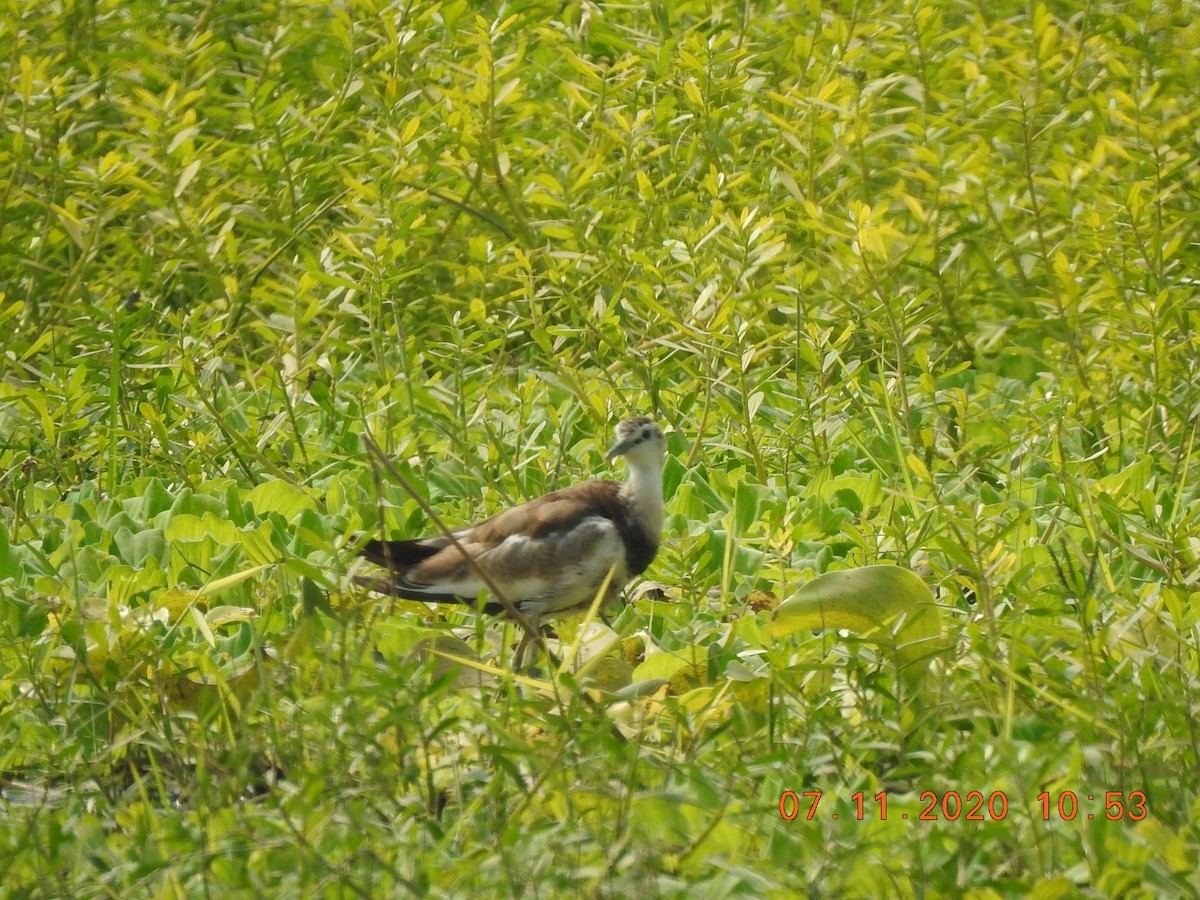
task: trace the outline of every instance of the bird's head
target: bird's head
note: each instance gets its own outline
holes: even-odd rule
[[[631,465],[638,467],[651,465],[661,467],[665,458],[666,448],[665,437],[660,427],[648,417],[636,417],[623,420],[615,429],[616,441],[605,457],[610,462],[619,456],[624,456]]]

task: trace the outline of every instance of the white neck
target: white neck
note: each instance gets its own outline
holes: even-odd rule
[[[663,466],[662,461],[638,462],[628,461],[628,477],[621,493],[630,501],[648,532],[656,538],[661,534],[664,517],[664,507],[662,478]]]

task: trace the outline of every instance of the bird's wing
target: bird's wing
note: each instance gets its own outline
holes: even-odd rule
[[[615,563],[623,566],[624,544],[612,518],[611,504],[616,502],[619,486],[610,482],[590,482],[556,492],[505,511],[456,535],[461,548],[476,561],[511,602],[531,601],[550,612],[577,604],[575,598],[585,589],[594,592]],[[431,539],[443,545],[425,558],[399,571],[396,585],[416,599],[475,598],[486,586],[478,571],[445,537]]]

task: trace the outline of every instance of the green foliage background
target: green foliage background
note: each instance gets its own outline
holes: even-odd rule
[[[225,891],[320,895],[1078,896],[1199,896],[1198,509],[1200,10],[1194,2],[703,2],[600,3],[8,1],[0,11],[0,874],[13,896],[196,896]],[[419,640],[466,621],[334,591],[355,531],[427,529],[415,501],[373,473],[360,439],[370,432],[452,523],[598,471],[611,424],[638,411],[671,425],[666,546],[648,574],[670,586],[668,602],[635,601],[616,621],[687,665],[690,683],[634,701],[506,689],[468,692],[406,656]],[[769,641],[764,607],[819,572],[880,561],[918,567],[938,589],[948,645],[915,691],[867,644],[833,634]],[[1004,820],[915,822],[924,791],[1006,792]],[[816,818],[781,821],[777,801],[784,790],[826,792]],[[1146,792],[1148,817],[1106,821],[1104,792]],[[1078,793],[1080,816],[1045,820],[1035,796]],[[889,794],[888,819],[851,814],[857,791]]]

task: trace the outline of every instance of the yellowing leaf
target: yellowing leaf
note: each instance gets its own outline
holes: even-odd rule
[[[252,577],[268,567],[267,565],[258,565],[208,583],[196,592],[197,598],[211,596]]]
[[[639,195],[641,199],[649,201],[655,199],[655,190],[653,185],[649,178],[643,171],[639,170],[636,174],[636,178],[638,185]]]
[[[215,637],[203,613],[193,607],[191,610],[191,616],[194,623],[200,632],[205,641],[212,647],[216,647],[216,642]]]
[[[216,627],[236,622],[245,622],[257,618],[258,614],[256,610],[246,607],[224,606],[217,606],[209,610],[205,615],[205,619],[210,627]]]
[[[198,592],[181,588],[169,588],[154,597],[154,604],[167,610],[172,620],[178,618],[182,613],[191,608],[198,598]]]
[[[304,510],[316,509],[315,502],[301,487],[276,479],[256,486],[249,493],[247,497],[257,515],[262,516],[270,512],[277,512],[290,521]]]
[[[911,471],[922,481],[926,482],[930,481],[930,473],[924,462],[920,458],[914,454],[908,454],[906,457],[906,463]]]
[[[806,584],[775,611],[768,634],[777,639],[805,629],[829,628],[846,629],[867,638],[893,652],[901,672],[912,666],[910,673],[920,674],[931,655],[941,647],[940,615],[928,585],[911,570],[890,565],[876,565],[826,573]]]
[[[176,198],[180,197],[197,174],[201,166],[201,159],[195,159],[181,171],[179,176],[173,193]]]
[[[676,672],[689,664],[687,660],[666,652],[652,654],[643,662],[637,666],[633,674],[633,682],[671,678]]]
[[[74,243],[82,249],[86,249],[87,245],[86,226],[73,212],[56,204],[51,204],[51,208],[57,216],[60,224]]]

